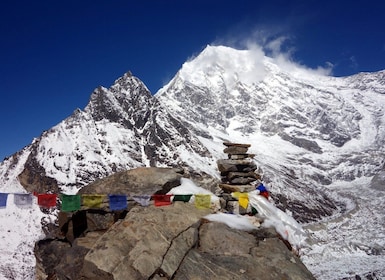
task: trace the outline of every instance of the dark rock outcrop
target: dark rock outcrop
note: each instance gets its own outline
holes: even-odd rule
[[[23,170],[18,176],[18,179],[20,183],[27,191],[31,192],[36,192],[43,193],[49,190],[57,193],[59,190],[57,181],[54,178],[47,176],[46,171],[39,163],[36,157],[37,151],[36,152],[37,146],[36,144],[32,144],[31,153],[28,157]]]

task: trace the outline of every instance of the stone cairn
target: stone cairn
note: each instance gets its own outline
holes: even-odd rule
[[[228,155],[228,159],[221,159],[216,162],[220,173],[222,182],[218,185],[221,190],[221,208],[230,213],[239,214],[243,214],[252,213],[251,209],[245,209],[239,205],[238,200],[231,195],[232,192],[248,192],[254,190],[261,180],[261,176],[255,172],[257,169],[257,165],[253,162],[254,154],[248,154],[248,148],[252,145],[248,144],[244,144],[224,142],[223,144],[227,147],[222,151]]]

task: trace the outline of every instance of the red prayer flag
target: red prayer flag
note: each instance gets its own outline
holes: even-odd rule
[[[49,208],[55,207],[57,202],[57,194],[38,194],[37,196],[37,200],[38,204],[40,207]]]
[[[170,205],[171,203],[171,196],[173,195],[169,194],[171,195],[152,195],[152,197],[154,201],[154,205],[157,206],[163,206]]]

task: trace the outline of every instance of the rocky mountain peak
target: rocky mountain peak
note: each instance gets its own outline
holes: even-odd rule
[[[131,118],[134,115],[140,115],[151,107],[153,102],[151,94],[145,85],[138,78],[133,76],[129,71],[120,78],[118,78],[110,88],[98,87],[92,94],[89,102],[84,111],[88,113],[96,120],[108,119],[113,122],[124,124],[126,127],[130,127],[134,124]]]

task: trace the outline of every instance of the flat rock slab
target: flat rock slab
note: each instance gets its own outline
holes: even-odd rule
[[[165,194],[172,188],[180,185],[180,180],[183,175],[183,169],[177,168],[140,167],[126,171],[119,172],[94,182],[86,186],[79,191],[79,194],[119,194],[136,195],[160,193]]]

